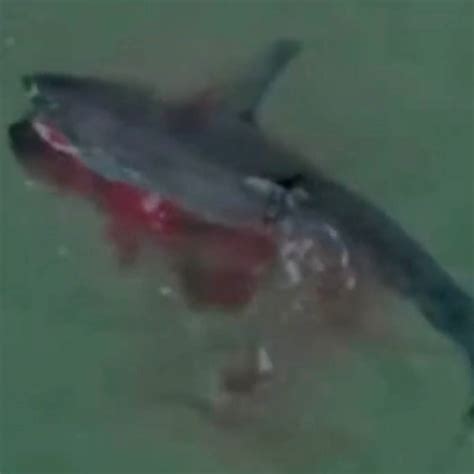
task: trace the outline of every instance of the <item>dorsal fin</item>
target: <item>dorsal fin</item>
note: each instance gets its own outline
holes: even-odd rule
[[[256,113],[266,94],[272,84],[289,63],[301,51],[301,42],[294,39],[279,39],[274,42],[264,53],[255,58],[239,77],[225,88],[223,99],[224,103],[245,121],[250,122],[254,122]]]
[[[253,59],[250,63],[238,77],[216,87],[208,87],[199,93],[171,105],[166,110],[165,117],[169,126],[176,130],[193,130],[206,123],[216,110],[222,107],[238,116],[243,122],[254,123],[256,113],[266,94],[272,84],[288,64],[301,51],[301,42],[293,39],[279,39],[274,42],[262,53]]]

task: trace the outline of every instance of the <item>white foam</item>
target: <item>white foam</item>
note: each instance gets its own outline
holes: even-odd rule
[[[274,368],[273,364],[265,348],[261,347],[258,349],[257,358],[257,364],[258,372],[261,374],[272,372]]]
[[[142,201],[142,206],[145,211],[145,212],[150,213],[156,210],[162,201],[162,199],[158,194],[154,193],[149,193]]]

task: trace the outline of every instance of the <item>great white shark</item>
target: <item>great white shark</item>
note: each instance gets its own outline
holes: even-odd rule
[[[22,79],[32,107],[22,120],[9,127],[12,146],[21,164],[56,183],[93,199],[110,214],[116,213],[123,220],[124,208],[152,234],[151,220],[161,225],[174,219],[200,230],[204,242],[215,242],[216,235],[228,244],[217,259],[224,260],[231,254],[242,252],[242,263],[223,287],[243,282],[249,291],[239,291],[238,303],[246,304],[254,293],[255,275],[273,259],[283,257],[283,263],[292,283],[297,284],[306,256],[304,245],[317,243],[332,265],[333,270],[342,272],[341,283],[349,287],[356,283],[358,268],[351,256],[364,254],[377,278],[388,290],[413,303],[435,329],[456,343],[465,355],[474,381],[474,306],[472,298],[418,241],[382,209],[345,185],[326,176],[311,163],[275,141],[259,126],[258,111],[273,83],[302,49],[299,40],[282,39],[275,42],[238,77],[221,88],[207,90],[188,99],[171,101],[158,97],[145,88],[112,80],[45,72],[30,74]],[[190,284],[202,299],[211,299],[208,284],[197,290],[202,273]],[[474,422],[474,405],[466,413],[469,423]],[[218,264],[211,266],[211,273],[222,269]],[[211,256],[206,252],[194,261]]]

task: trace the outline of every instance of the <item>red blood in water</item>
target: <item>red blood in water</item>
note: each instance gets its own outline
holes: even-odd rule
[[[276,250],[274,241],[270,236],[263,233],[245,229],[229,229],[212,225],[199,239],[197,244],[193,249],[193,256],[185,263],[182,273],[184,285],[193,303],[199,306],[207,306],[212,305],[227,308],[238,308],[249,302],[253,296],[263,275],[264,271],[274,258]]]
[[[76,156],[66,153],[51,145],[53,138],[67,149],[68,141],[52,128],[48,132],[48,142],[43,141],[41,156],[35,162],[35,170],[60,190],[76,194],[94,201],[108,218],[107,237],[115,245],[121,262],[130,264],[134,262],[142,244],[148,241],[175,257],[178,261],[185,290],[193,303],[202,306],[217,306],[229,309],[241,307],[250,301],[256,290],[264,268],[273,260],[276,251],[273,239],[262,231],[251,229],[232,229],[207,223],[196,216],[185,211],[173,202],[138,189],[126,183],[109,181],[94,173],[81,163]]]
[[[44,150],[42,159],[33,163],[32,167],[34,173],[38,175],[50,184],[51,184],[60,191],[69,193],[78,194],[84,197],[92,197],[103,178],[92,173],[81,163],[74,158],[62,156],[57,152],[50,149]]]

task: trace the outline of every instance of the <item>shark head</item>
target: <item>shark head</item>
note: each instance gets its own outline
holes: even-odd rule
[[[98,141],[119,131],[121,126],[128,126],[133,122],[138,127],[152,115],[156,115],[159,110],[159,103],[153,95],[152,90],[128,83],[123,83],[97,78],[56,73],[36,73],[22,77],[22,84],[32,107],[31,115],[34,121],[47,123],[63,134],[78,148],[95,146]]]

